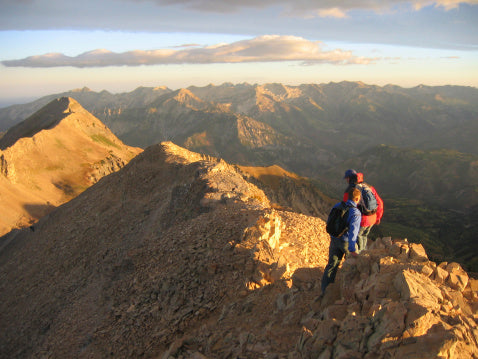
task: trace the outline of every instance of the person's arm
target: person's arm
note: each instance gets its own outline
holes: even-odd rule
[[[351,208],[349,212],[349,219],[348,242],[348,249],[351,254],[355,253],[356,249],[356,242],[360,227],[361,218],[361,214],[359,210],[355,208]]]

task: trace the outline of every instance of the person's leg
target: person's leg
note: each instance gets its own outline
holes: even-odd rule
[[[335,281],[335,277],[339,266],[342,259],[347,251],[346,242],[342,241],[338,239],[331,238],[329,250],[329,258],[327,266],[325,268],[323,276],[321,285],[322,293],[324,293],[327,286]]]
[[[360,227],[359,232],[357,236],[357,253],[360,253],[364,248],[365,247],[364,242],[364,233],[367,227]]]
[[[360,229],[357,237],[357,241],[358,253],[360,253],[362,251],[367,249],[367,246],[368,236],[372,227],[373,226],[369,226],[367,227],[360,227]]]

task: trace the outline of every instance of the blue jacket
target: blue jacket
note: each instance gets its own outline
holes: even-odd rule
[[[338,239],[344,241],[348,241],[348,248],[349,252],[356,252],[356,245],[357,237],[359,232],[361,220],[361,213],[357,206],[355,202],[351,200],[347,200],[346,203],[350,208],[348,215],[347,223],[349,228],[347,232]],[[339,201],[334,207],[340,205]]]

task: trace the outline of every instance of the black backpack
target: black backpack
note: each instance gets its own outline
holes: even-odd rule
[[[361,191],[361,198],[359,203],[357,207],[358,207],[362,214],[367,215],[371,215],[376,213],[378,206],[376,198],[369,186],[365,183],[361,183],[354,186]]]
[[[326,228],[327,233],[336,238],[340,237],[349,229],[347,221],[350,207],[346,203],[342,201],[338,206],[334,206],[329,214],[327,221]]]

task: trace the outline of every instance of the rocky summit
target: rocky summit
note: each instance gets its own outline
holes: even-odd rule
[[[422,246],[398,239],[378,238],[359,257],[344,260],[334,284],[320,297],[320,280],[327,261],[329,238],[325,230],[324,213],[304,214],[296,212],[298,198],[306,197],[304,187],[294,189],[294,181],[288,181],[287,192],[273,198],[270,193],[281,181],[261,182],[257,171],[242,169],[216,158],[190,152],[169,142],[147,148],[120,170],[107,176],[72,200],[43,217],[32,229],[21,230],[1,238],[0,261],[0,357],[21,358],[236,358],[476,358],[478,354],[478,284],[456,263],[436,263],[429,261]],[[310,193],[307,208],[320,212],[320,205],[311,205],[318,194]]]
[[[54,100],[25,120],[9,129],[0,140],[0,210],[2,214],[0,221],[0,236],[15,228],[29,226],[57,206],[71,199],[104,176],[121,168],[143,150],[123,144],[107,127],[72,98],[63,97]]]

